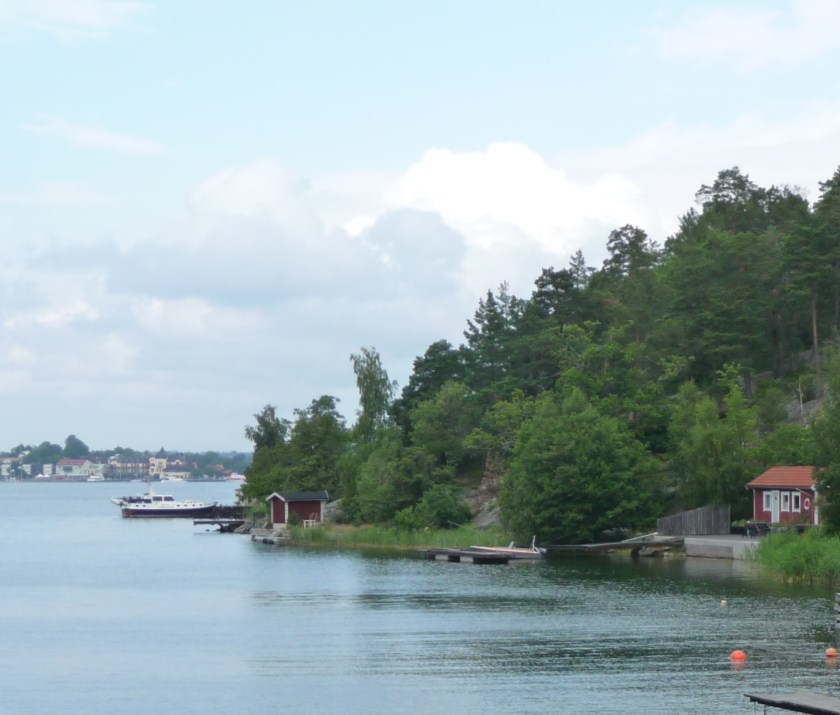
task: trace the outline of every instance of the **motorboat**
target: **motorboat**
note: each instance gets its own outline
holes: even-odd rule
[[[174,496],[169,494],[156,494],[152,490],[140,496],[115,497],[111,499],[112,503],[120,507],[122,516],[133,518],[173,518],[182,517],[193,518],[211,516],[217,507],[218,502],[195,502],[191,500],[176,500]]]

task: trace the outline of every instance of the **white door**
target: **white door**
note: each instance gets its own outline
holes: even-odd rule
[[[771,519],[771,523],[778,523],[780,519],[780,493],[777,489],[770,492]]]

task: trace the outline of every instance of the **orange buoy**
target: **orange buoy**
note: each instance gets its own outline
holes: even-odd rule
[[[745,662],[747,659],[747,654],[742,650],[735,650],[731,653],[730,658],[731,660],[737,662]]]
[[[827,648],[825,653],[826,657],[831,658],[836,658],[838,654],[838,653],[837,649],[833,647],[828,647],[830,648]]]

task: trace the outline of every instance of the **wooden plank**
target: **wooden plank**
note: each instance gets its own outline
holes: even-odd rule
[[[774,695],[756,695],[746,694],[750,701],[756,703],[785,710],[813,715],[840,715],[840,697],[815,693],[797,692],[792,694]]]

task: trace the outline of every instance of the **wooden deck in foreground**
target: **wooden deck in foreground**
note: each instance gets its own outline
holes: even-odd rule
[[[775,695],[757,695],[745,694],[751,702],[765,705],[765,713],[767,706],[785,710],[813,715],[840,715],[840,697],[822,694],[803,692],[798,692],[789,694]]]

